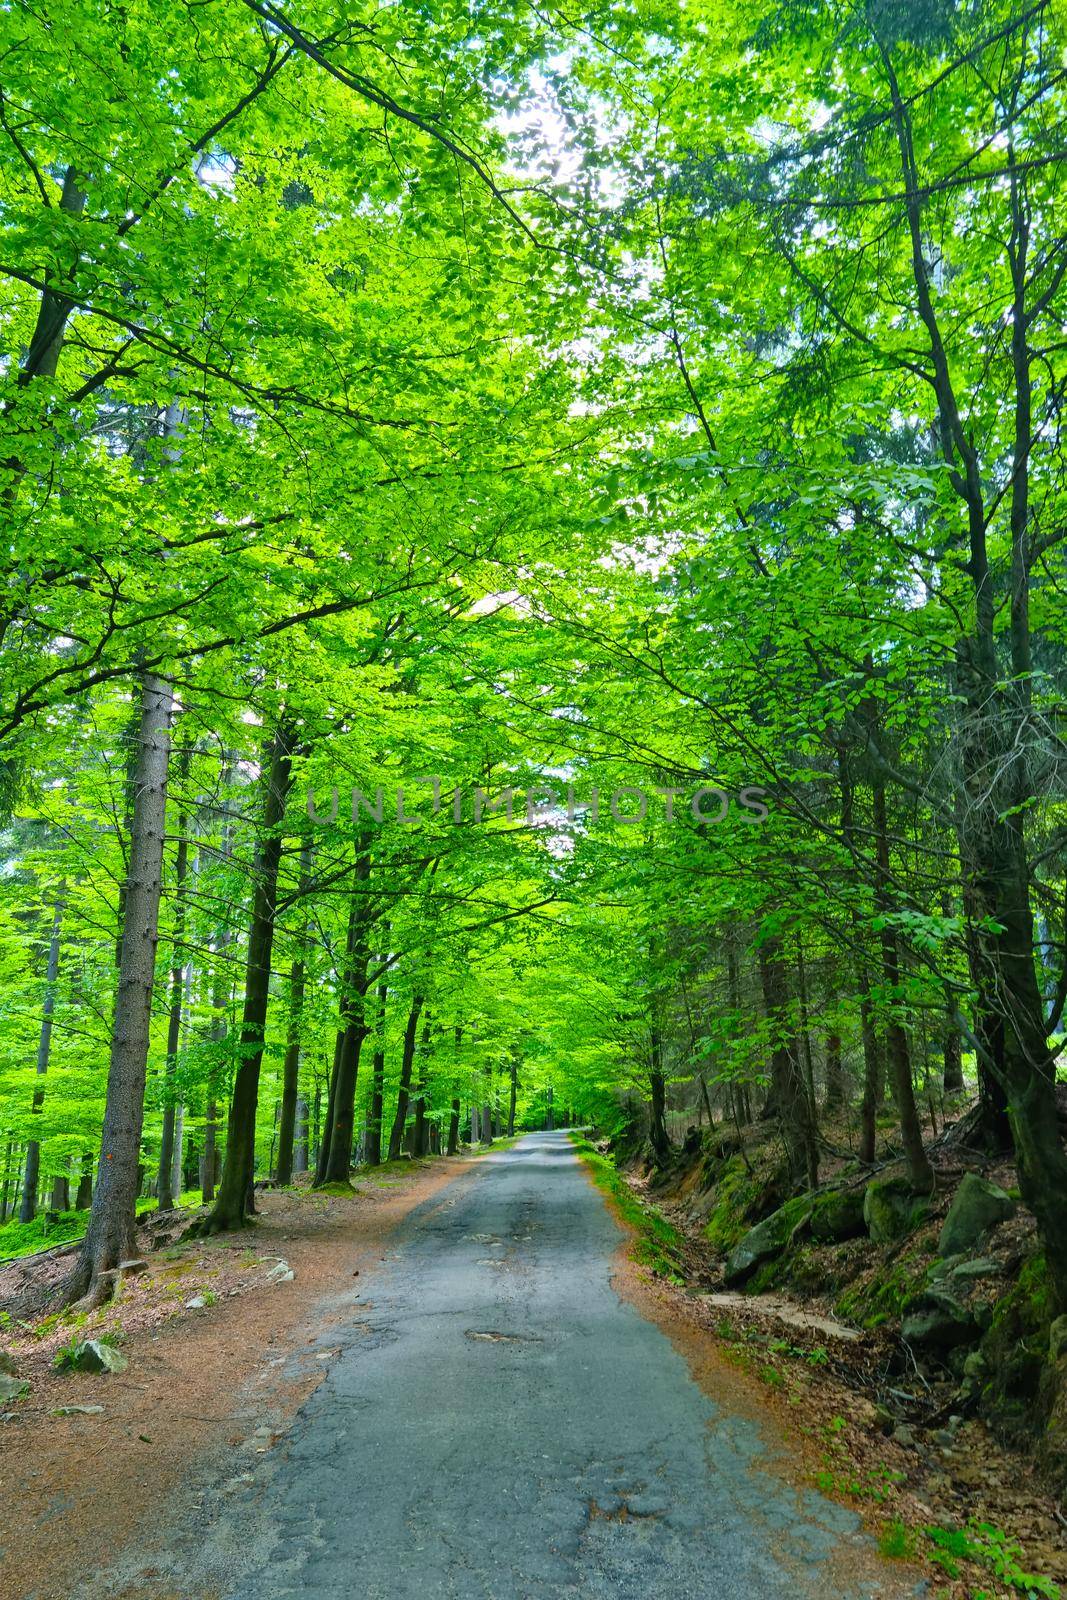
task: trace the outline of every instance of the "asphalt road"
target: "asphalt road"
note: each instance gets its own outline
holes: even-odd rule
[[[902,1593],[848,1512],[812,1492],[792,1490],[761,1461],[765,1448],[753,1424],[718,1410],[698,1388],[667,1336],[616,1295],[609,1281],[620,1232],[562,1134],[538,1134],[485,1160],[408,1216],[378,1271],[361,1279],[346,1330],[324,1336],[328,1372],[280,1442],[261,1456],[252,1481],[201,1511],[197,1561],[176,1551],[156,1572],[166,1595],[222,1594],[228,1600],[425,1600],[683,1600],[697,1596],[726,1600],[841,1600]],[[207,1588],[193,1576],[200,1559],[216,1577]]]

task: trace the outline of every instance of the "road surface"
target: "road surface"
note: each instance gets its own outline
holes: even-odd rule
[[[896,1575],[878,1560],[851,1513],[811,1492],[792,1489],[768,1469],[756,1427],[718,1410],[695,1383],[667,1336],[616,1295],[610,1277],[621,1234],[563,1134],[535,1134],[488,1158],[407,1217],[378,1271],[361,1279],[347,1329],[324,1336],[328,1373],[244,1489],[214,1499],[197,1558],[227,1575],[219,1590],[229,1600],[619,1600],[798,1600],[809,1594],[828,1600],[903,1593]],[[161,1592],[199,1597],[207,1592],[177,1553],[160,1572]]]

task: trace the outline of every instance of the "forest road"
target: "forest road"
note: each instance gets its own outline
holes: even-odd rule
[[[882,1563],[851,1512],[810,1491],[794,1489],[770,1470],[757,1426],[720,1410],[699,1388],[667,1336],[615,1293],[610,1278],[622,1235],[563,1133],[543,1133],[487,1158],[412,1213],[391,1237],[391,1254],[361,1284],[346,1330],[331,1332],[328,1373],[242,1493],[219,1498],[200,1527],[199,1555],[228,1576],[220,1589],[201,1587],[181,1560],[157,1569],[163,1594],[224,1594],[227,1600],[408,1600],[547,1600],[563,1596],[592,1600],[765,1600],[899,1595],[902,1575]]]

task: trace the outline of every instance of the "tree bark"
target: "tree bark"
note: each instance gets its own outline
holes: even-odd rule
[[[212,1211],[200,1229],[205,1234],[243,1226],[249,1214],[249,1198],[254,1173],[255,1133],[259,1078],[267,1015],[279,867],[282,850],[282,828],[291,779],[292,730],[283,715],[264,758],[265,788],[259,841],[256,852],[254,893],[248,944],[244,1000],[237,1069],[228,1120],[226,1150],[218,1193]]]
[[[790,1018],[785,970],[780,937],[763,940],[759,948],[759,970],[766,1014],[772,1033],[772,1096],[783,1135],[790,1181],[794,1188],[804,1185],[813,1190],[818,1184],[818,1139],[809,1096],[797,1050],[795,1032]]]
[[[302,951],[292,963],[290,982],[290,999],[286,1050],[283,1065],[283,1080],[279,1132],[276,1180],[281,1186],[290,1184],[293,1176],[300,1059],[301,1053],[300,1030],[305,984],[305,966]]]
[[[164,1090],[164,1103],[157,1186],[158,1207],[162,1212],[174,1207],[173,1178],[176,1108],[174,1089],[180,1040],[185,978],[185,883],[188,865],[188,818],[184,810],[179,813],[177,825],[178,833],[174,874],[174,923]],[[188,779],[193,745],[187,741],[181,747],[177,765],[178,782],[183,788]]]
[[[459,1133],[461,1109],[459,1097],[453,1097],[451,1104],[446,1150],[446,1155],[453,1156],[458,1153],[459,1143]]]
[[[419,1082],[415,1102],[412,1154],[417,1158],[425,1157],[429,1152],[429,1128],[427,1120],[426,1092],[427,1086],[426,1076],[431,1028],[429,1018],[424,1016],[422,1032],[418,1053],[420,1064]]]
[[[330,1112],[331,1130],[328,1156],[324,1166],[322,1182],[347,1183],[352,1160],[355,1123],[355,1097],[362,1044],[369,1030],[366,1017],[366,996],[369,980],[370,949],[368,940],[371,918],[367,889],[371,866],[369,849],[364,847],[357,852],[340,1006],[339,1049],[337,1053]]]
[[[57,891],[53,914],[46,973],[46,980],[36,1061],[37,1077],[45,1077],[49,1065],[59,963],[61,932],[66,892],[65,883],[61,883]],[[40,1143],[34,1139],[27,1142],[19,1218],[22,1223],[32,1221],[36,1213],[36,1203],[40,1172]],[[43,1086],[34,1091],[32,1111],[39,1114],[44,1100]]]
[[[141,716],[120,965],[97,1181],[87,1235],[65,1292],[70,1300],[82,1297],[95,1304],[113,1293],[114,1278],[108,1275],[135,1249],[135,1218],[160,900],[173,691],[170,683],[148,672],[141,678]]]
[[[388,1147],[388,1160],[393,1161],[399,1159],[402,1149],[409,1104],[412,1067],[415,1054],[418,1023],[423,1004],[423,996],[417,992],[413,997],[406,1025],[403,1043],[397,1105]]]
[[[883,973],[889,996],[891,1009],[886,1029],[887,1052],[909,1183],[916,1193],[929,1193],[935,1184],[933,1170],[926,1153],[915,1097],[908,1037],[897,1010],[903,999],[897,931],[887,919],[892,907],[889,891],[890,859],[884,785],[875,778],[872,793],[872,809],[876,851],[876,898],[883,922],[880,934]]]
[[[650,1033],[651,1064],[650,1069],[650,1099],[649,1140],[656,1164],[662,1167],[669,1159],[672,1150],[666,1127],[666,1088],[662,1065],[661,1047],[658,1027],[653,1023]]]

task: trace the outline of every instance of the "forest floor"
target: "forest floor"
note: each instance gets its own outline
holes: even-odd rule
[[[3,1599],[281,1600],[313,1590],[321,1600],[358,1592],[368,1600],[497,1600],[704,1595],[709,1569],[722,1599],[892,1600],[916,1593],[919,1576],[907,1561],[885,1561],[857,1511],[837,1504],[813,1485],[808,1442],[785,1407],[724,1355],[718,1342],[628,1259],[627,1240],[589,1184],[565,1135],[533,1135],[485,1160],[435,1162],[360,1186],[357,1197],[267,1194],[255,1234],[164,1249],[148,1274],[130,1280],[112,1313],[123,1329],[127,1371],[110,1377],[52,1374],[47,1357],[63,1334],[49,1331],[14,1348],[34,1387],[3,1431]],[[295,1282],[268,1286],[265,1274],[279,1257],[295,1270]],[[72,1402],[105,1406],[102,1413],[54,1416]],[[190,1312],[185,1301],[210,1294],[216,1303]]]
[[[258,1197],[261,1215],[254,1229],[205,1241],[169,1244],[144,1238],[148,1271],[125,1279],[118,1299],[88,1318],[67,1315],[24,1326],[8,1312],[0,1316],[0,1345],[30,1385],[29,1395],[0,1409],[0,1598],[7,1600],[68,1600],[85,1573],[104,1565],[134,1538],[143,1523],[158,1524],[174,1494],[194,1477],[199,1464],[229,1453],[232,1475],[241,1478],[250,1456],[268,1449],[274,1430],[313,1389],[325,1370],[318,1360],[300,1377],[278,1375],[292,1355],[348,1312],[330,1308],[329,1298],[347,1295],[386,1250],[390,1234],[406,1215],[482,1159],[479,1155],[396,1163],[360,1177],[351,1197],[303,1190],[263,1191]],[[115,1338],[130,1365],[119,1375],[54,1371],[56,1353],[75,1338]],[[28,1275],[61,1277],[73,1258],[54,1255],[0,1265],[0,1305],[17,1303]],[[280,1259],[290,1264],[295,1281],[272,1283],[267,1275]],[[174,1226],[188,1227],[192,1212],[172,1214]]]

